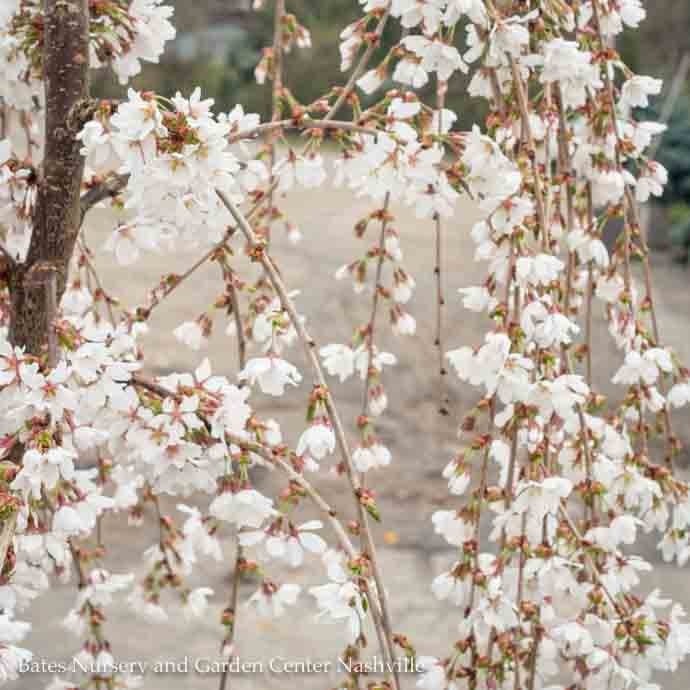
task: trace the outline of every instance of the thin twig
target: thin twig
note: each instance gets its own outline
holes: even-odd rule
[[[86,193],[81,196],[80,203],[80,227],[83,222],[87,212],[97,204],[104,200],[118,196],[125,188],[129,180],[129,175],[125,174],[118,174],[109,177],[101,183],[90,188]]]
[[[234,651],[233,646],[237,628],[239,594],[244,556],[244,549],[241,543],[239,532],[235,536],[235,561],[232,576],[232,582],[230,600],[228,608],[232,616],[232,622],[226,639],[224,643],[227,647],[228,657],[232,657]],[[239,370],[244,369],[246,362],[246,341],[243,329],[238,297],[232,272],[228,277],[231,303],[236,327],[238,343],[238,362]],[[219,690],[226,690],[230,664],[225,664],[220,679]]]
[[[639,240],[643,266],[645,287],[648,302],[654,340],[657,347],[661,345],[660,334],[653,291],[652,271],[649,256],[649,249],[641,233],[641,226],[638,207],[630,185],[625,181],[624,186],[624,206],[626,213],[625,232],[625,276],[626,292],[631,296],[630,257],[631,230],[634,229]],[[623,143],[617,116],[614,86],[608,69],[604,69],[604,82],[616,144],[615,153],[617,171],[625,178],[621,154]],[[662,412],[666,434],[667,450],[666,462],[672,470],[676,441],[673,431],[668,401],[665,401]],[[605,45],[601,24],[601,17],[600,0],[592,0],[593,18],[597,37],[601,44]],[[662,379],[659,384],[662,395],[666,396],[666,386]]]
[[[371,313],[366,329],[365,346],[366,344],[367,358],[366,375],[363,388],[363,394],[362,417],[367,417],[369,413],[369,394],[372,379],[375,371],[372,367],[374,352],[374,344],[375,330],[380,294],[382,287],[381,282],[386,253],[385,248],[385,240],[389,222],[390,193],[387,193],[384,200],[379,241],[377,250],[378,254],[374,283]]]
[[[272,102],[271,124],[275,124],[280,118],[281,111],[280,100],[282,96],[283,84],[283,21],[285,14],[285,0],[275,0],[274,16],[273,49],[272,57],[273,63]],[[270,245],[271,233],[271,224],[270,219],[273,214],[273,198],[275,189],[276,145],[273,129],[269,142],[269,164],[270,178],[269,190],[267,195],[269,220],[266,227],[266,241]]]
[[[334,118],[355,88],[357,81],[366,68],[377,47],[386,25],[390,13],[390,9],[386,9],[380,19],[374,32],[373,38],[368,45],[335,102],[328,113],[325,119],[330,120]]]
[[[97,288],[102,295],[105,301],[109,319],[112,325],[114,326],[116,322],[115,315],[112,307],[111,300],[108,294],[105,290],[97,270],[91,258],[91,249],[86,245],[83,235],[78,241],[78,245],[82,253],[87,271],[95,282]]]
[[[437,211],[434,216],[435,236],[435,261],[434,272],[436,284],[436,332],[434,340],[434,344],[437,350],[439,382],[439,413],[444,416],[449,414],[449,400],[446,387],[447,371],[445,360],[444,344],[443,315],[445,304],[443,289],[442,261],[443,257],[443,229],[440,215]],[[437,87],[438,132],[439,136],[443,133],[443,112],[445,105],[445,97],[447,86],[446,82],[439,81]]]
[[[386,593],[377,558],[375,545],[367,512],[361,501],[361,486],[352,457],[351,451],[340,416],[329,388],[316,351],[316,343],[308,332],[291,299],[280,275],[263,244],[258,239],[247,219],[243,215],[221,190],[216,189],[217,194],[236,221],[257,260],[261,263],[296,331],[303,345],[314,374],[314,383],[324,391],[326,408],[343,458],[346,473],[356,499],[359,522],[377,590],[378,600],[381,609],[383,629],[388,644],[383,650],[384,656],[394,658],[393,634],[391,627]],[[394,669],[395,688],[400,688],[396,670]]]
[[[291,465],[284,459],[285,448],[272,448],[256,442],[249,441],[245,438],[226,432],[226,440],[231,444],[261,457],[270,464],[276,466],[282,470],[290,480],[298,484],[305,492],[320,511],[326,521],[330,526],[344,552],[350,560],[357,560],[360,556],[351,541],[344,526],[337,516],[336,510],[325,500],[314,486],[302,475],[295,471]],[[134,374],[133,383],[143,388],[162,398],[175,396],[175,393],[158,383],[140,374]],[[378,632],[382,632],[385,628],[377,600],[370,600],[370,610],[374,624]],[[380,637],[385,656],[385,638]]]

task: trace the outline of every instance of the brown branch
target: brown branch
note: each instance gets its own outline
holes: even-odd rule
[[[330,120],[334,118],[355,88],[357,81],[373,56],[384,30],[391,10],[387,9],[381,17],[374,32],[373,37],[350,76],[349,80],[343,88],[335,103],[328,113],[325,119]]]
[[[129,179],[129,175],[123,174],[120,174],[109,177],[101,183],[90,188],[80,199],[80,226],[82,225],[86,214],[92,207],[104,200],[115,197],[123,191],[127,184]]]
[[[289,479],[299,485],[320,511],[336,536],[341,547],[350,560],[358,560],[359,554],[352,543],[344,526],[338,517],[336,511],[321,495],[318,491],[302,474],[298,473],[284,457],[285,448],[272,448],[226,432],[226,440],[231,444],[238,446],[242,451],[254,453],[269,463],[281,469]],[[389,639],[384,637],[386,626],[377,600],[368,597],[370,604],[369,608],[381,647],[389,662],[393,659],[386,654],[385,642]],[[136,373],[133,379],[134,384],[139,386],[162,398],[174,396],[174,392],[169,390],[160,384]],[[231,598],[231,610],[236,609],[239,587],[238,568],[233,583]],[[224,673],[221,677],[219,690],[225,690],[227,683],[227,674]],[[397,672],[395,678],[396,688],[400,688]],[[233,629],[228,640],[232,642]],[[238,555],[237,562],[242,559]]]
[[[236,549],[234,567],[232,573],[232,580],[230,600],[228,609],[232,615],[232,621],[231,625],[223,645],[228,647],[228,656],[230,661],[234,653],[233,644],[236,636],[238,603],[242,572],[242,566],[245,560],[243,547],[240,540],[239,530],[235,536],[235,545]],[[240,370],[244,369],[246,362],[246,339],[244,334],[237,290],[234,281],[234,275],[232,271],[228,277],[229,283],[230,298],[237,332],[236,334],[238,346],[238,364]],[[219,690],[226,690],[230,665],[226,664],[223,669],[219,684]]]
[[[443,288],[443,227],[440,215],[437,211],[434,216],[435,238],[435,258],[434,273],[436,285],[436,330],[434,342],[437,352],[437,358],[439,391],[438,395],[439,405],[439,413],[444,416],[449,415],[450,402],[447,389],[447,376],[448,372],[445,361],[444,332],[444,316],[445,300]],[[443,112],[445,105],[445,98],[447,90],[447,83],[439,80],[437,86],[438,133],[440,137],[443,133]]]
[[[292,118],[262,123],[253,128],[230,135],[228,139],[229,143],[233,143],[259,135],[269,134],[278,129],[295,129],[307,131],[311,129],[332,130],[339,130],[356,133],[367,134],[373,136],[380,134],[382,130],[378,130],[374,128],[359,125],[355,122],[327,119],[314,120],[307,118],[296,119]]]
[[[316,353],[316,343],[306,329],[284,284],[279,272],[273,263],[264,245],[257,237],[249,222],[221,190],[215,190],[218,196],[234,218],[253,252],[262,266],[291,321],[304,347],[307,358],[313,371],[315,385],[319,386],[324,392],[326,408],[342,455],[346,473],[355,497],[360,525],[376,588],[378,603],[380,605],[383,628],[387,645],[382,645],[385,659],[392,660],[394,656],[393,637],[386,594],[377,558],[375,545],[367,512],[361,501],[361,486],[352,457],[351,451],[340,416],[329,388],[319,359]],[[394,690],[400,687],[396,673],[395,678]],[[372,609],[376,607],[376,602],[372,602]]]
[[[626,182],[624,186],[624,207],[625,213],[624,236],[625,246],[624,250],[625,262],[624,271],[626,292],[631,295],[630,252],[633,231],[639,242],[644,274],[644,281],[655,347],[661,347],[661,340],[653,289],[652,273],[647,243],[642,235],[638,206],[630,185]],[[623,141],[616,113],[615,88],[608,69],[605,65],[603,73],[613,132],[616,141],[615,154],[617,171],[623,176],[624,168],[621,156]],[[666,436],[667,452],[666,463],[673,470],[677,441],[673,431],[668,401],[666,399],[662,411]],[[600,0],[592,0],[594,26],[597,37],[602,47],[606,46],[601,26],[601,15]],[[664,398],[667,394],[665,382],[661,378],[658,386]]]
[[[366,375],[363,388],[363,402],[361,416],[368,417],[370,408],[369,395],[372,380],[375,370],[372,366],[374,355],[374,349],[375,329],[377,317],[380,293],[382,288],[381,282],[385,257],[385,243],[386,233],[390,219],[389,213],[390,199],[390,193],[386,193],[382,214],[378,252],[370,318],[366,330],[365,342],[367,353],[367,360]]]

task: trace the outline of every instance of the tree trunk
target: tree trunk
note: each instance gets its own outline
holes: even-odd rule
[[[52,315],[48,314],[52,280],[56,281],[58,302],[66,287],[68,265],[73,252],[80,225],[80,193],[84,164],[79,152],[80,144],[75,138],[89,112],[89,19],[88,0],[45,0],[43,65],[45,89],[45,145],[44,158],[40,173],[32,236],[26,262],[14,267],[10,275],[11,314],[10,339],[15,345],[24,346],[28,352],[39,356],[45,350]]]
[[[40,169],[32,235],[26,261],[10,266],[8,279],[11,302],[9,337],[12,344],[24,347],[29,354],[41,355],[48,349],[49,362],[53,364],[57,349],[50,334],[57,307],[66,285],[68,268],[81,223],[80,194],[84,165],[76,135],[89,114],[89,17],[88,0],[44,0],[43,72],[45,87],[45,144],[43,164]],[[12,512],[0,522],[0,575],[4,568],[8,549],[12,541],[17,513]],[[20,465],[24,449],[18,444],[11,450],[10,459]]]

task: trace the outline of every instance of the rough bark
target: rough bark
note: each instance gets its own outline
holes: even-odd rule
[[[84,163],[79,151],[80,144],[75,137],[89,113],[89,19],[88,0],[44,0],[44,13],[45,149],[40,172],[32,235],[26,262],[12,264],[8,270],[11,310],[9,335],[12,342],[34,355],[41,355],[48,350],[48,362],[54,366],[57,349],[51,325],[66,285],[68,267],[74,248],[81,221],[80,194]],[[0,575],[4,568],[8,549],[14,534],[16,515],[12,513],[0,523]],[[21,463],[22,448],[16,445],[9,458]]]
[[[44,47],[43,57],[45,89],[45,151],[40,176],[32,237],[26,262],[14,267],[10,276],[10,290],[12,307],[10,337],[14,344],[24,346],[28,352],[38,355],[44,351],[48,342],[49,322],[48,308],[51,274],[56,277],[58,302],[65,289],[68,265],[73,252],[80,224],[80,192],[84,163],[79,151],[80,145],[75,137],[90,110],[88,65],[89,47],[89,21],[88,0],[45,0]]]

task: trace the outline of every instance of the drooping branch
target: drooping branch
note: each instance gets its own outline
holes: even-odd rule
[[[271,465],[280,468],[289,479],[300,487],[320,511],[334,533],[342,550],[350,560],[357,560],[359,555],[335,509],[324,499],[316,488],[301,474],[297,472],[286,458],[290,452],[285,446],[273,447],[266,446],[259,442],[251,441],[226,431],[226,441],[241,448],[243,452],[250,452],[259,456]],[[392,635],[388,634],[387,625],[383,618],[383,612],[380,608],[380,599],[370,599],[369,611],[383,652],[387,659],[386,674],[391,680],[395,680],[395,689],[400,687],[398,676],[394,666],[391,677],[392,647],[388,650],[386,645],[392,643]],[[162,399],[175,396],[175,392],[157,382],[137,373],[132,380],[135,385],[150,392]],[[243,556],[238,543],[238,557],[235,564],[230,609],[235,614],[238,600],[240,566]],[[229,636],[225,641],[225,645],[229,646],[232,655],[235,618]],[[219,690],[226,690],[228,675],[225,671],[221,676]],[[367,593],[376,595],[367,584]]]
[[[390,221],[392,217],[389,212],[390,202],[390,194],[387,193],[381,213],[381,222],[379,242],[377,248],[378,252],[370,317],[366,327],[364,342],[366,349],[366,372],[363,390],[363,400],[361,416],[364,418],[368,417],[370,410],[370,390],[375,371],[373,364],[375,345],[375,332],[378,310],[382,288],[381,284],[384,264],[386,256],[385,244],[386,234]]]
[[[263,267],[294,327],[305,349],[305,353],[313,371],[314,381],[324,392],[326,407],[344,463],[346,474],[356,499],[359,522],[364,543],[371,566],[378,602],[372,602],[373,606],[379,605],[382,626],[387,646],[382,644],[384,656],[391,661],[394,656],[393,635],[386,592],[381,572],[378,563],[376,548],[367,512],[362,502],[362,487],[354,463],[350,446],[338,411],[325,379],[325,375],[316,351],[316,343],[307,331],[297,312],[279,273],[268,253],[244,215],[235,206],[222,191],[216,190],[217,195],[233,217],[255,255]],[[397,669],[393,666],[394,690],[401,686],[398,679]]]
[[[386,9],[382,14],[370,39],[368,46],[362,54],[356,66],[353,70],[346,84],[342,89],[336,101],[328,113],[325,119],[329,120],[335,117],[355,89],[357,81],[363,73],[377,48],[390,15],[390,10]]]
[[[240,539],[239,530],[235,536],[235,557],[233,569],[231,575],[231,586],[230,599],[227,610],[232,617],[230,625],[223,646],[230,658],[234,655],[234,644],[237,634],[237,629],[239,602],[239,594],[242,575],[242,567],[245,562],[245,551]],[[246,340],[244,334],[237,287],[234,282],[234,275],[229,275],[229,284],[230,296],[236,330],[239,371],[246,367]],[[229,675],[229,665],[225,665],[219,683],[219,690],[226,690]]]

